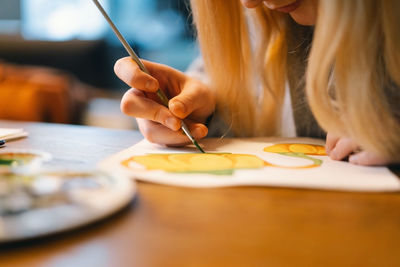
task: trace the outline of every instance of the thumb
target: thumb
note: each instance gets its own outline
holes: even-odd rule
[[[192,83],[185,86],[181,93],[176,96],[169,101],[169,108],[172,114],[181,119],[185,118],[191,115],[192,119],[201,119],[205,118],[212,113],[215,107],[215,100],[212,96],[211,91],[206,86],[201,83]]]

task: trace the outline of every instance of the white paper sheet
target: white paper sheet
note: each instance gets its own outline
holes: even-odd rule
[[[100,169],[111,172],[121,172],[130,177],[139,180],[170,185],[190,187],[212,187],[248,185],[253,186],[270,186],[334,190],[379,192],[380,191],[400,191],[400,179],[385,167],[372,167],[358,166],[342,161],[334,161],[326,156],[311,156],[324,162],[316,168],[292,169],[268,166],[256,169],[238,169],[231,175],[217,175],[200,173],[173,173],[160,170],[147,170],[143,168],[134,169],[123,166],[121,162],[133,156],[138,155],[169,153],[196,153],[195,148],[169,148],[150,143],[144,140],[137,144],[106,159],[99,164]],[[283,166],[296,166],[307,165],[307,160],[269,152],[264,152],[262,148],[279,143],[299,143],[323,145],[322,140],[308,139],[247,138],[249,139],[204,139],[200,143],[207,152],[226,152],[255,155],[267,162]]]
[[[25,137],[29,136],[28,135],[28,133],[23,130],[24,129],[12,128],[0,128],[0,139],[3,140],[8,141]]]

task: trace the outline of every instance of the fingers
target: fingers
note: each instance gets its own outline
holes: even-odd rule
[[[150,121],[142,119],[138,119],[138,125],[140,130],[146,139],[151,142],[154,143],[172,146],[180,146],[191,143],[187,136],[181,131],[173,131],[165,127],[160,124]],[[207,127],[202,124],[185,121],[193,137],[197,140],[203,138],[207,135],[208,131]]]
[[[366,151],[356,152],[359,151],[359,147],[352,139],[344,137],[337,137],[332,135],[328,133],[326,140],[326,150],[331,159],[336,160],[342,160],[348,156],[349,156],[349,162],[353,164],[362,165],[371,165],[369,166],[378,165],[386,165],[391,163],[390,160],[384,158],[373,153]]]
[[[177,146],[189,143],[191,142],[183,132],[179,130],[181,126],[181,119],[189,117],[192,121],[186,121],[192,134],[195,139],[199,139],[205,137],[208,132],[207,126],[197,122],[202,122],[215,110],[215,98],[208,87],[200,82],[190,79],[182,73],[167,66],[142,60],[151,75],[151,76],[140,70],[136,63],[130,58],[124,58],[117,61],[115,65],[115,71],[119,78],[129,85],[133,87],[125,93],[121,101],[121,111],[127,115],[138,118],[139,127],[144,136],[151,142],[173,146]],[[168,103],[171,105],[167,108],[159,103],[159,99],[155,93],[160,87],[169,96],[177,96]]]
[[[205,85],[199,82],[195,81],[190,81],[185,83],[184,88],[176,97],[172,98],[169,102],[169,108],[173,114],[179,118],[183,119],[190,115],[192,119],[196,119],[200,122],[211,114],[215,108],[215,98],[210,89]]]
[[[341,137],[336,143],[329,154],[330,158],[334,160],[342,160],[358,149],[358,145],[349,138]]]
[[[165,92],[168,97],[173,97],[169,102],[169,108],[174,116],[181,119],[188,117],[190,114],[190,118],[202,122],[215,110],[215,97],[210,88],[206,85],[194,79],[190,79],[182,73],[174,69],[164,65],[143,60],[143,62],[152,76],[143,72],[131,58],[127,57],[117,61],[115,65],[115,71],[119,78],[132,87],[137,89],[146,93],[146,97],[156,102],[161,102],[155,92],[160,88]],[[147,101],[141,105],[138,100],[142,100],[144,98],[132,97],[129,101],[122,103],[121,107],[126,114],[137,117],[150,119],[164,124],[166,115],[164,111],[157,120],[159,114],[155,113],[159,108],[155,108]],[[147,107],[152,108],[151,110],[138,113],[139,109]],[[129,104],[135,104],[138,106],[129,107]],[[172,129],[171,124],[169,127]]]
[[[115,63],[114,70],[117,76],[123,81],[130,86],[147,92],[156,92],[159,88],[168,89],[170,90],[171,95],[175,95],[179,93],[179,89],[181,84],[185,82],[185,75],[181,72],[170,67],[152,62],[144,60],[141,61],[146,67],[150,74],[150,75],[142,71],[136,63],[129,56],[124,58],[120,59]]]
[[[150,120],[164,125],[170,129],[176,131],[180,129],[181,125],[181,121],[177,118],[165,107],[152,100],[147,98],[144,93],[136,89],[129,89],[124,95],[121,101],[121,108],[122,112],[129,116]]]
[[[339,137],[332,134],[328,132],[327,134],[325,148],[327,154],[330,155],[331,151],[332,151],[336,144],[339,139]]]
[[[349,158],[349,162],[354,164],[361,165],[371,165],[369,166],[378,165],[386,165],[390,163],[389,161],[382,157],[367,151],[363,151],[361,152],[360,152],[350,156]]]
[[[120,59],[115,63],[114,70],[117,76],[123,81],[130,86],[136,88],[149,92],[154,92],[158,90],[159,86],[158,80],[142,71],[136,63],[129,57],[124,58]]]

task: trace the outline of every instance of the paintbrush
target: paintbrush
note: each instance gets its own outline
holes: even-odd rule
[[[115,25],[104,9],[101,5],[98,0],[92,0],[107,21],[116,35],[130,56],[137,64],[142,71],[150,75],[151,75],[145,66],[125,39]],[[189,129],[183,120],[181,123],[181,128],[193,144],[198,148],[200,152],[205,153],[204,151],[190,133]],[[168,104],[169,100],[165,94],[161,89],[158,89],[156,93],[160,100],[163,105],[168,108]]]

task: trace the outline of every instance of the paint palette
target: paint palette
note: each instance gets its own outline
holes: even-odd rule
[[[17,150],[2,150],[0,153],[0,173],[5,173],[9,172],[18,173],[31,173],[37,171],[43,163],[51,159],[51,155],[45,152],[34,150]]]
[[[96,171],[43,171],[40,167],[42,161],[50,159],[46,153],[21,151],[0,153],[0,243],[14,241],[48,235],[78,227],[103,218],[117,211],[129,203],[135,192],[134,184],[124,176],[114,175]]]

